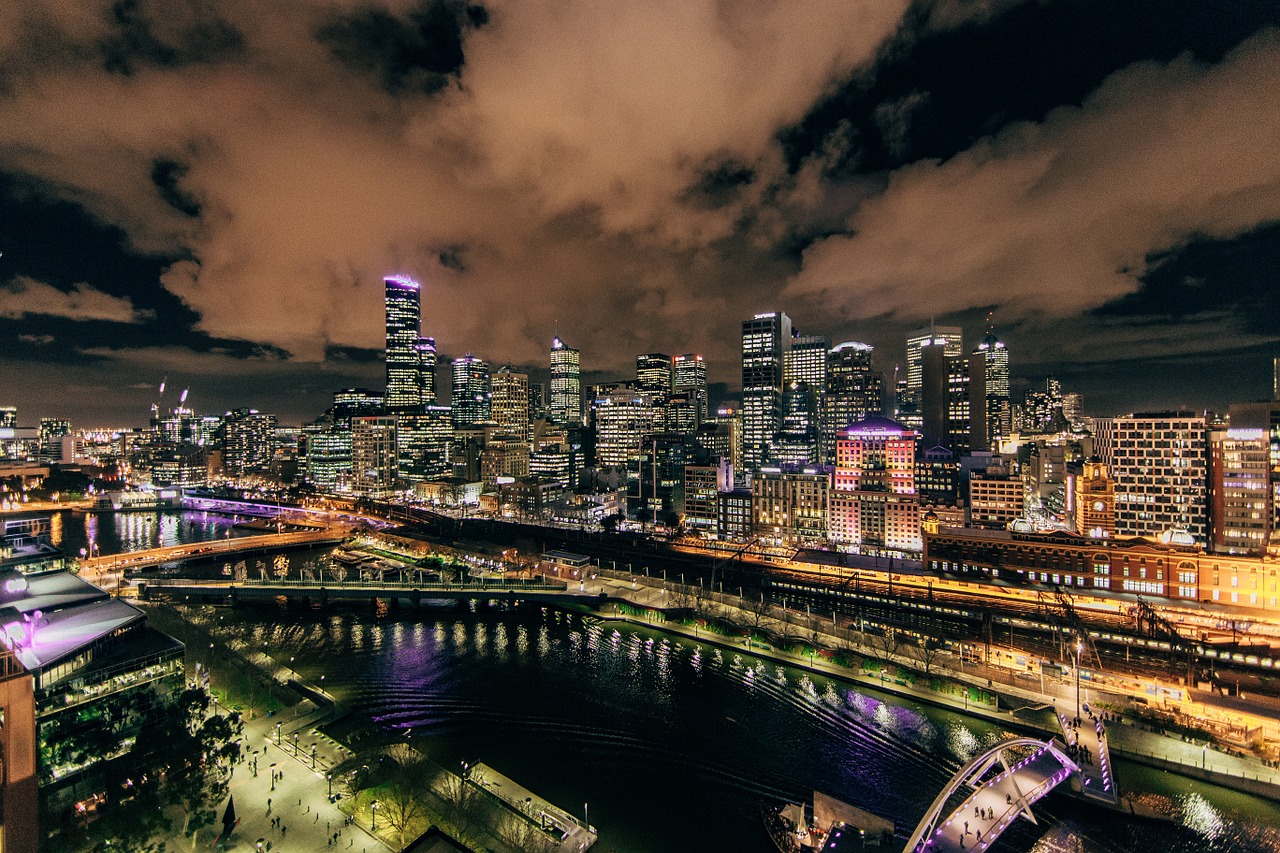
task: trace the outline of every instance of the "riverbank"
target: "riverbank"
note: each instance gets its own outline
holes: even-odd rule
[[[848,683],[920,702],[1006,727],[1012,731],[1044,738],[1061,736],[1052,712],[1059,697],[1002,684],[998,687],[945,667],[934,667],[928,678],[940,678],[967,686],[959,700],[953,693],[919,687],[904,678],[887,676],[887,665],[878,678],[861,668],[846,667],[828,658],[839,650],[824,647],[825,653],[804,654],[716,632],[666,619],[664,610],[644,609],[642,613],[628,613],[618,602],[626,601],[625,584],[611,614],[607,608],[596,613],[602,619],[639,625],[724,649],[751,654]],[[1251,758],[1225,754],[1201,744],[1152,731],[1125,720],[1108,728],[1112,756],[1280,803],[1280,773]],[[973,691],[996,693],[1005,705],[1019,706],[1008,710],[969,700]],[[865,645],[848,650],[859,656],[875,658],[878,650]],[[816,648],[822,646],[822,632],[815,636],[802,641]],[[661,620],[642,614],[662,614]],[[903,664],[890,660],[896,671]]]

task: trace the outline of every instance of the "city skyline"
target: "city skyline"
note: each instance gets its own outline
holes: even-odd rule
[[[745,12],[695,3],[611,12],[565,5],[558,16],[533,5],[356,4],[283,12],[214,2],[168,7],[47,2],[0,11],[0,101],[12,117],[0,135],[0,401],[18,406],[21,418],[64,416],[79,424],[140,424],[166,374],[201,413],[253,406],[298,424],[326,409],[334,388],[383,386],[384,277],[405,273],[421,283],[422,338],[434,338],[443,367],[466,353],[525,372],[545,371],[548,343],[558,335],[580,351],[582,385],[630,375],[637,354],[699,352],[719,394],[738,392],[742,319],[784,311],[802,334],[872,343],[884,373],[906,363],[905,333],[929,323],[962,327],[970,351],[992,325],[1008,347],[1014,396],[1054,374],[1098,416],[1157,407],[1218,408],[1271,394],[1271,359],[1280,349],[1276,278],[1280,273],[1280,11],[1270,4],[1189,3],[1172,15],[1161,4],[920,2],[812,8],[801,18],[779,3]],[[1105,9],[1108,40],[1091,39]]]

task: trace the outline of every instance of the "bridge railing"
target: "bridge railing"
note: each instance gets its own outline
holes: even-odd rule
[[[357,580],[338,582],[330,580],[318,581],[290,578],[269,580],[257,579],[247,579],[239,581],[169,579],[147,580],[148,586],[153,587],[179,586],[183,587],[236,588],[295,588],[322,589],[378,589],[412,591],[503,590],[567,591],[568,583],[535,579],[507,579],[454,582],[422,582]]]

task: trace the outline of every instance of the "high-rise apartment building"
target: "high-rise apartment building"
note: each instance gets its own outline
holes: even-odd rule
[[[388,409],[395,411],[413,408],[434,400],[436,355],[434,339],[422,337],[420,327],[420,284],[408,276],[398,275],[385,278],[386,344],[386,385],[385,404]]]
[[[491,391],[489,367],[485,361],[469,353],[453,361],[452,368],[451,416],[454,429],[474,427],[489,422],[491,418]]]
[[[223,418],[223,469],[226,475],[236,477],[268,470],[275,452],[276,417],[253,409],[241,408],[226,413]]]
[[[526,374],[513,371],[509,364],[500,368],[491,376],[491,417],[497,428],[498,434],[516,438],[528,443],[530,436],[529,379]]]
[[[39,428],[39,457],[42,462],[70,462],[70,459],[63,460],[62,449],[62,439],[71,434],[71,425],[68,420],[59,418],[41,418]]]
[[[690,395],[689,400],[694,410],[695,417],[694,430],[708,418],[708,397],[706,364],[701,354],[681,354],[674,356],[672,364],[672,393],[686,393]]]
[[[1207,442],[1205,417],[1187,412],[1164,412],[1095,419],[1095,452],[1112,473],[1116,484],[1116,534],[1154,538],[1171,529],[1184,529],[1200,544],[1208,542],[1207,474]]]
[[[581,425],[583,421],[582,394],[580,374],[580,351],[568,345],[557,335],[553,340],[550,355],[550,369],[551,373],[550,388],[549,413],[552,420],[563,425]]]
[[[742,379],[743,465],[750,471],[771,461],[773,435],[779,431],[782,416],[784,363],[792,338],[790,318],[782,311],[756,315],[742,324]]]

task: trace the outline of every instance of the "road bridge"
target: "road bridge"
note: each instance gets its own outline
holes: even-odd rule
[[[347,528],[335,526],[324,529],[231,538],[218,541],[198,542],[87,558],[80,561],[81,573],[92,580],[98,576],[139,570],[186,559],[219,559],[243,554],[285,550],[298,547],[313,547],[340,543],[350,535]]]
[[[987,850],[1020,814],[1035,824],[1031,806],[1080,769],[1057,740],[1043,741],[1032,738],[1018,737],[1003,741],[972,759],[957,772],[931,805],[905,847],[903,853],[956,853]],[[947,805],[965,786],[975,789],[954,811],[946,812]],[[1008,752],[1019,749],[1011,764]],[[998,765],[1000,769],[994,776],[988,775]]]

